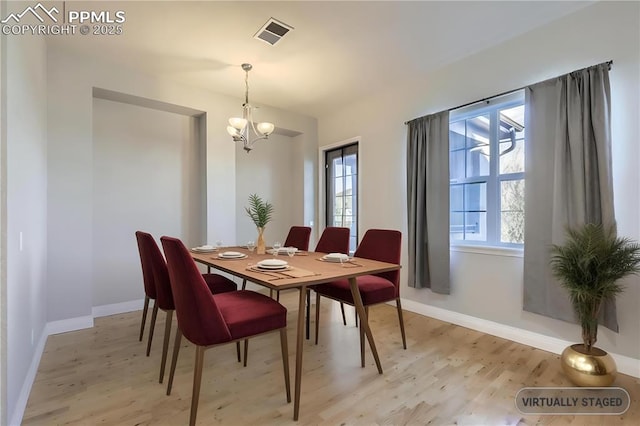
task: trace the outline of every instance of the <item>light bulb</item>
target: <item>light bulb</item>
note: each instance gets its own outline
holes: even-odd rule
[[[257,130],[263,135],[267,136],[271,134],[274,130],[276,126],[272,123],[266,122],[262,122],[257,125]]]
[[[238,132],[235,128],[231,126],[227,126],[227,128],[226,129],[230,136],[238,136]]]

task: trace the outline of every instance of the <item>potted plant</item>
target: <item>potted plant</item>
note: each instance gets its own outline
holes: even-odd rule
[[[266,225],[271,221],[273,212],[273,206],[268,202],[264,201],[256,194],[251,194],[249,197],[249,207],[245,207],[247,214],[252,220],[257,228],[258,232],[258,238],[256,248],[258,254],[264,254],[267,252],[263,235]]]
[[[612,300],[624,290],[624,286],[619,282],[622,278],[640,271],[640,246],[629,238],[617,237],[614,229],[605,229],[602,225],[590,223],[583,226],[567,230],[567,239],[563,245],[552,245],[551,265],[553,273],[559,280],[563,288],[567,289],[575,314],[582,328],[582,344],[576,344],[566,348],[561,357],[563,370],[575,384],[582,386],[609,386],[615,378],[616,368],[612,357],[604,351],[594,346],[597,340],[598,317],[605,301]]]

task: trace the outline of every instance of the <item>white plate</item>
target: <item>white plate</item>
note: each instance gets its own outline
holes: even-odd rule
[[[269,271],[277,271],[288,270],[290,267],[288,265],[282,266],[269,267],[257,265],[256,267],[258,270]]]
[[[289,264],[286,261],[277,259],[266,259],[257,263],[257,266],[261,268],[283,268],[287,266]]]
[[[219,257],[230,258],[241,258],[246,256],[245,254],[238,252],[232,251],[228,251],[219,254]]]

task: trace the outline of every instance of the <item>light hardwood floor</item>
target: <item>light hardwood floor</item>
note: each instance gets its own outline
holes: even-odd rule
[[[286,404],[278,333],[251,339],[248,365],[245,369],[236,359],[235,345],[227,345],[206,351],[198,416],[199,425],[464,425],[640,425],[640,380],[620,374],[613,385],[625,388],[631,396],[631,409],[622,416],[523,416],[514,406],[514,396],[524,386],[571,386],[561,371],[557,355],[405,311],[408,350],[402,348],[395,307],[383,305],[370,308],[370,321],[384,370],[383,376],[378,374],[367,347],[367,368],[360,368],[358,338],[352,310],[347,312],[349,326],[343,326],[337,303],[323,298],[319,346],[305,340],[300,420],[292,422],[292,404]],[[183,425],[188,422],[194,358],[193,345],[183,344],[171,396],[165,396],[166,387],[158,382],[165,314],[159,315],[150,358],[145,356],[147,328],[143,342],[138,341],[141,312],[135,312],[96,319],[94,328],[49,337],[24,416],[23,425]],[[283,292],[280,301],[288,307],[290,365],[294,366],[295,322],[297,312],[297,292]]]

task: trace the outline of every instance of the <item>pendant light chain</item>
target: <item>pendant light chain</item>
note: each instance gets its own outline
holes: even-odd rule
[[[245,105],[249,104],[248,97],[249,92],[248,77],[249,71],[247,70],[245,70],[245,89],[246,87],[245,94]]]

